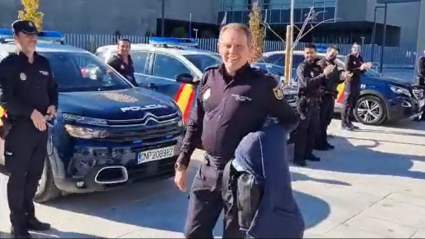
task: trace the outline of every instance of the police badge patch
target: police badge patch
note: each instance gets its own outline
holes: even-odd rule
[[[122,94],[109,92],[105,92],[107,93],[103,93],[103,97],[104,96],[109,99],[114,101],[126,103],[133,103],[138,101],[138,99],[134,97]]]
[[[28,78],[27,77],[25,73],[20,73],[20,78],[23,82],[24,81]]]
[[[284,93],[282,88],[279,85],[277,86],[274,88],[273,87],[273,92],[276,99],[278,100],[282,100],[284,96]]]

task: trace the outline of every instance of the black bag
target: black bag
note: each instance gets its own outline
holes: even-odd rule
[[[263,192],[263,187],[260,182],[257,181],[254,176],[248,173],[241,173],[237,180],[237,199],[238,217],[239,225],[241,230],[247,230],[249,229],[254,218],[261,200]]]

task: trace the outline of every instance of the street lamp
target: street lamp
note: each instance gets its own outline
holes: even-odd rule
[[[387,19],[387,9],[388,3],[385,3],[385,8],[384,19],[384,23],[383,38],[383,42],[381,46],[381,50],[380,65],[380,72],[382,75],[383,69],[383,64],[384,52],[386,41],[386,37]]]
[[[161,36],[164,37],[165,31],[165,0],[162,0],[161,9]]]
[[[195,31],[195,39],[199,38],[198,37],[198,29],[197,28],[193,28],[193,31]]]

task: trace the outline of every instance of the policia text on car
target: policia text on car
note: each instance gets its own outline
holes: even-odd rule
[[[317,161],[321,160],[312,153],[314,145],[314,141],[318,132],[319,126],[319,104],[321,95],[320,93],[320,89],[325,79],[329,77],[334,70],[335,66],[329,66],[322,70],[318,63],[319,60],[316,56],[316,47],[312,44],[307,44],[304,49],[304,54],[305,60],[298,66],[297,71],[299,97],[298,110],[301,120],[295,135],[294,158],[294,163],[301,166],[306,166],[306,160]]]
[[[7,112],[7,118],[3,117],[5,131],[3,136],[5,140],[5,148],[4,152],[6,168],[10,174],[7,188],[8,200],[11,213],[10,218],[12,225],[12,233],[15,238],[30,238],[29,230],[48,230],[51,225],[37,221],[33,200],[43,169],[47,153],[47,142],[48,134],[46,121],[54,117],[58,102],[57,86],[53,79],[48,60],[35,52],[38,31],[33,22],[26,20],[19,20],[12,24],[18,52],[5,57],[0,64],[0,80],[3,92],[1,99],[2,106]]]
[[[281,124],[289,129],[296,127],[297,117],[295,113],[284,99],[282,90],[277,84],[274,78],[263,72],[250,67],[248,61],[251,53],[250,49],[252,38],[249,28],[242,24],[231,23],[221,29],[218,46],[223,61],[223,65],[207,68],[198,89],[196,104],[188,124],[180,155],[176,164],[175,184],[182,190],[186,190],[187,167],[194,149],[201,142],[206,152],[205,158],[193,182],[184,232],[186,238],[213,238],[213,229],[222,210],[224,207],[225,221],[224,238],[244,238],[244,234],[240,232],[237,218],[236,205],[225,205],[222,196],[222,180],[224,167],[234,156],[235,150],[242,138],[252,131],[260,130],[268,114],[278,118]]]

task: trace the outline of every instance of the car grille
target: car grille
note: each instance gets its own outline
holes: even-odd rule
[[[108,120],[109,126],[110,126],[106,137],[98,140],[104,141],[115,142],[137,142],[145,144],[148,144],[160,142],[169,141],[182,134],[184,129],[180,124],[180,117],[177,113],[171,115],[161,116],[150,120],[145,117],[141,119],[123,120]]]
[[[412,89],[413,94],[415,97],[415,98],[419,100],[424,99],[424,90],[418,87],[416,87]]]

